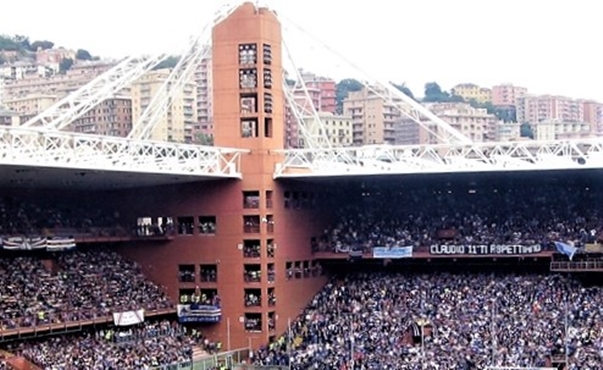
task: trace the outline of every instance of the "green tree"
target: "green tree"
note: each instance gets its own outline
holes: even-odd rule
[[[416,100],[413,93],[412,92],[406,85],[405,83],[398,84],[394,83],[391,83],[394,87],[406,95],[414,100]]]
[[[0,50],[9,51],[16,51],[21,50],[21,49],[20,45],[16,42],[15,42],[13,38],[5,35],[1,36],[0,37]]]
[[[451,101],[451,95],[446,91],[442,90],[439,84],[435,82],[429,82],[425,84],[424,91],[424,97],[423,102],[447,102]],[[457,99],[459,98],[454,98]]]
[[[195,136],[195,142],[200,145],[213,146],[214,144],[214,136],[203,133],[197,133]]]
[[[36,40],[38,41],[34,41],[31,45],[31,50],[35,52],[36,51],[40,49],[42,50],[46,50],[51,49],[54,47],[54,43],[50,41],[46,40]]]
[[[337,110],[339,114],[343,113],[343,102],[347,97],[350,92],[360,91],[364,88],[363,84],[357,80],[353,79],[344,79],[336,84],[336,94]]]
[[[66,58],[62,59],[59,65],[59,69],[60,73],[65,73],[72,67],[74,62],[73,59],[69,58]]]
[[[76,59],[79,60],[87,61],[92,59],[92,56],[87,50],[83,49],[78,49],[76,53]]]
[[[28,37],[23,35],[16,35],[14,36],[13,37],[13,41],[18,44],[21,49],[24,50],[31,50],[31,46],[30,41]]]
[[[171,68],[169,69],[176,67],[176,66],[180,60],[180,56],[170,56],[158,64],[152,69],[155,70],[164,69]]]
[[[531,139],[534,139],[534,133],[531,124],[527,122],[523,122],[520,126],[520,136],[523,137],[527,137]]]

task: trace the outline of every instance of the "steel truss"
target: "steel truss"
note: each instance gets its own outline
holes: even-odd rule
[[[442,143],[454,143],[469,144],[473,141],[461,133],[451,125],[434,114],[428,109],[412,98],[403,93],[389,82],[372,76],[331,48],[327,45],[311,35],[300,26],[287,19],[287,23],[296,28],[313,40],[313,42],[323,47],[331,56],[340,60],[353,69],[357,74],[356,78],[369,91],[382,99],[403,116],[408,118],[434,136]]]
[[[322,150],[291,150],[277,151],[285,155],[284,162],[278,165],[274,174],[274,178],[293,177],[307,177],[406,174],[491,172],[587,169],[603,168],[603,138],[557,141],[526,141],[494,143],[452,144],[398,146],[383,145]],[[353,163],[349,162],[346,158],[353,158]],[[325,158],[335,158],[326,161]]]
[[[297,125],[301,133],[304,140],[304,147],[314,149],[320,148],[325,149],[329,149],[332,147],[331,142],[324,125],[311,98],[310,94],[301,74],[291,55],[286,43],[283,40],[283,48],[292,66],[295,73],[295,82],[294,86],[290,86],[287,82],[286,76],[283,76],[283,91],[289,108],[297,121]],[[301,91],[304,96],[296,96],[295,91]]]
[[[60,100],[47,109],[23,124],[22,127],[41,126],[46,129],[53,130],[61,130],[105,100],[110,98],[149,71],[167,57],[167,55],[158,55],[150,58],[139,58],[131,57],[127,58],[106,72],[97,77],[90,82],[66,97]]]
[[[174,95],[180,94],[184,91],[186,84],[193,82],[194,71],[198,63],[205,58],[211,53],[210,42],[211,40],[213,27],[225,19],[237,9],[239,5],[235,6],[226,4],[219,9],[213,17],[213,21],[206,25],[198,37],[193,38],[178,62],[157,92],[151,100],[148,106],[134,124],[132,129],[127,137],[144,140],[149,139],[158,123],[165,117],[172,105],[173,101]]]
[[[204,177],[241,178],[239,159],[244,150],[210,147],[162,142],[140,141],[123,138],[56,131],[45,131],[33,128],[11,127],[0,127],[0,165],[16,165],[42,167],[85,169],[104,171],[134,172],[194,176]]]

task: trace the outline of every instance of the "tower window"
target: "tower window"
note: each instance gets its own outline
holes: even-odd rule
[[[239,47],[239,65],[253,65],[257,63],[257,44],[240,44]]]

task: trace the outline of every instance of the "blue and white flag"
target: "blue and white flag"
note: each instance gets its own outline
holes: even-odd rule
[[[577,248],[572,245],[566,243],[560,242],[554,242],[556,249],[559,253],[563,254],[569,257],[570,261],[572,260],[574,256],[577,251]]]

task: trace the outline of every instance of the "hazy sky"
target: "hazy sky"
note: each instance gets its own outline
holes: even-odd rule
[[[486,86],[509,81],[527,87],[534,93],[548,93],[603,100],[603,76],[600,72],[603,65],[603,44],[600,39],[603,29],[601,4],[594,0],[384,0],[359,1],[338,0],[264,0],[282,16],[286,39],[297,66],[339,78],[354,77],[355,71],[346,60],[352,60],[371,75],[396,82],[404,82],[420,95],[425,82],[436,81],[447,89],[460,82],[472,82]],[[189,36],[201,30],[208,21],[219,0],[176,0],[166,1],[114,0],[92,1],[58,0],[3,0],[0,33],[29,35],[33,39],[46,39],[70,48],[85,48],[95,55],[116,56],[162,52],[177,52],[185,46]],[[347,58],[336,58],[310,37],[290,26],[291,21]]]

